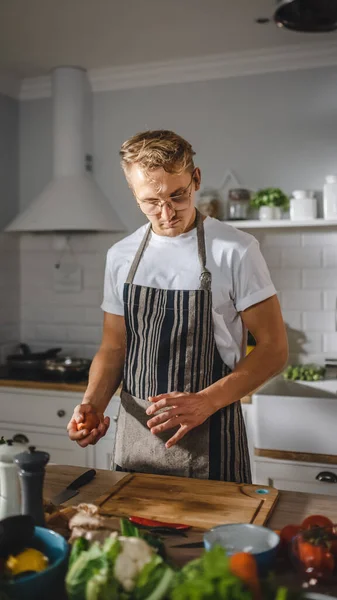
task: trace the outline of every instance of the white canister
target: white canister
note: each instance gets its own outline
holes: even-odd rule
[[[10,440],[5,443],[0,445],[0,520],[21,513],[21,497],[17,465],[14,462],[14,457],[22,451],[24,445],[15,443]]]
[[[296,221],[317,219],[317,201],[314,196],[314,192],[310,191],[300,190],[296,190],[292,192],[292,197],[290,201],[290,219]]]
[[[324,186],[323,195],[323,209],[324,219],[329,220],[337,220],[337,175],[328,175],[326,178],[326,182]]]

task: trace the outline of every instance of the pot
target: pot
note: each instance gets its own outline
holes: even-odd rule
[[[9,355],[6,360],[8,367],[12,370],[37,370],[44,369],[46,360],[57,356],[57,354],[63,349],[59,348],[53,348],[48,350],[44,352],[32,353],[28,345],[26,344],[19,344],[19,351],[17,354]]]
[[[61,374],[78,373],[76,374],[82,373],[83,375],[87,374],[91,364],[91,361],[88,359],[65,357],[57,357],[45,360],[44,370],[50,373],[61,373]]]

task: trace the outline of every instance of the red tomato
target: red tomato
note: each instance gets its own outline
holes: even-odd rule
[[[311,515],[304,520],[301,526],[302,530],[310,529],[316,527],[320,527],[324,528],[329,527],[333,527],[333,525],[332,521],[328,518],[322,515]]]
[[[292,524],[285,526],[280,532],[281,543],[284,545],[288,545],[292,540],[300,531],[301,530],[300,526]]]
[[[331,553],[336,557],[337,557],[337,537],[334,537],[328,542],[328,546],[330,550]]]
[[[310,543],[310,542],[299,540],[298,547],[298,552],[299,558],[301,562],[306,569],[311,568],[324,573],[325,572],[331,573],[334,570],[335,562],[334,558],[327,548],[322,545],[315,545]]]

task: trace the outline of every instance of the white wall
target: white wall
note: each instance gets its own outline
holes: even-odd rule
[[[18,184],[18,122],[19,118],[18,103],[7,96],[0,94],[0,362],[6,354],[10,352],[19,339],[20,299],[19,272],[19,241],[15,237],[2,233],[3,229],[17,212],[19,203]]]
[[[243,184],[253,189],[269,185],[282,187],[288,192],[301,188],[321,190],[325,175],[337,170],[337,131],[336,126],[337,67],[244,77],[208,82],[183,84],[96,94],[94,100],[94,144],[95,176],[130,232],[144,222],[127,187],[119,166],[118,151],[123,140],[138,131],[148,128],[172,128],[189,139],[197,152],[197,160],[202,169],[204,185],[219,185],[225,170],[232,167]],[[337,270],[334,253],[337,249],[337,231],[322,231],[312,233],[269,232],[261,238],[262,247],[278,289],[286,320],[294,328],[305,331],[307,340],[301,350],[320,357],[337,351],[337,336],[333,316],[337,292]],[[62,306],[70,312],[74,306],[92,308],[99,305],[105,252],[112,238],[105,236],[78,238],[78,259],[90,272],[85,278],[84,291],[73,296],[51,293],[51,276],[54,257],[49,240],[34,242],[27,237],[22,248],[22,338],[33,343],[38,335],[41,346],[51,345],[66,338],[72,349],[80,353],[92,351],[98,342],[96,324],[88,322],[88,313],[82,310],[78,328],[72,327],[72,318],[54,308]],[[20,201],[22,208],[40,191],[51,175],[51,121],[50,100],[26,101],[21,105],[20,172]],[[36,281],[41,277],[38,299],[30,279],[33,272]],[[290,339],[292,351],[298,352],[298,341],[291,332]],[[53,329],[44,327],[53,324]]]

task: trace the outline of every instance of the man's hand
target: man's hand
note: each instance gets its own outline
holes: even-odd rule
[[[87,403],[76,406],[73,415],[68,424],[67,429],[69,437],[72,441],[76,441],[78,445],[84,448],[90,445],[95,445],[106,433],[110,424],[110,417],[104,417],[104,414],[100,412],[91,404]],[[99,421],[99,425],[90,431],[85,429],[78,431],[76,426],[80,423],[85,422],[85,416],[90,413],[98,417]]]
[[[150,419],[147,424],[153,434],[157,434],[175,427],[180,426],[178,430],[166,443],[166,448],[173,446],[185,436],[189,431],[205,422],[216,410],[211,403],[209,397],[202,392],[197,393],[171,392],[172,393],[162,394],[155,397],[149,397],[149,400],[154,404],[146,410],[146,415],[152,415],[162,409],[166,409],[158,415]]]

